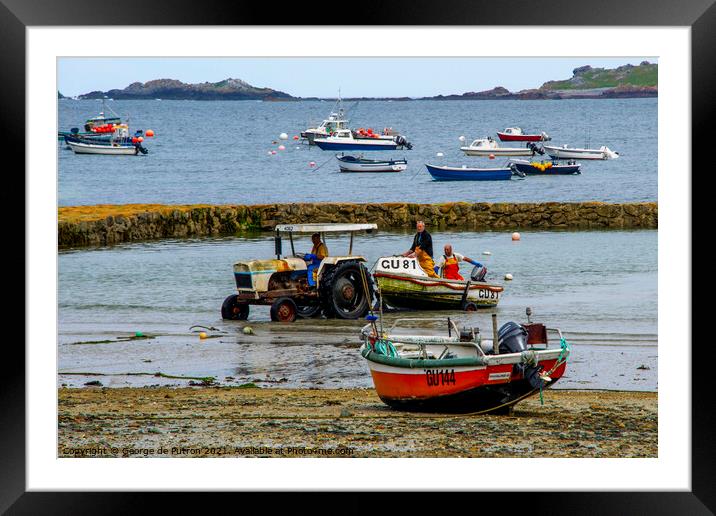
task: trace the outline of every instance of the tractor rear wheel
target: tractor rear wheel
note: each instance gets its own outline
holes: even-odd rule
[[[296,303],[291,298],[283,297],[275,300],[271,306],[270,311],[271,320],[277,322],[293,322],[297,319],[298,313],[298,309]]]
[[[238,302],[238,296],[234,294],[227,297],[222,304],[221,311],[222,319],[229,320],[245,320],[248,318],[250,309],[247,303]]]
[[[325,273],[321,279],[320,293],[324,314],[328,317],[333,317],[345,319],[356,319],[364,315],[368,312],[373,296],[373,289],[371,276],[361,262],[350,261],[340,263]],[[366,293],[363,281],[363,275],[369,287]]]

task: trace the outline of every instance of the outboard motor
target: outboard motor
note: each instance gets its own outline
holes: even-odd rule
[[[412,148],[412,144],[407,141],[405,137],[401,135],[397,135],[396,137],[395,135],[395,141],[398,146],[404,147],[411,151]]]
[[[482,266],[475,266],[472,271],[470,275],[472,281],[480,282],[484,282],[487,271],[487,269],[484,265]]]
[[[511,321],[504,324],[498,331],[498,335],[499,353],[519,353],[527,349],[526,345],[528,332],[523,326]]]
[[[148,149],[142,146],[141,143],[137,143],[135,146],[139,152],[140,152],[145,155],[148,153]]]
[[[527,147],[532,150],[532,155],[534,156],[535,154],[544,155],[545,151],[543,147],[538,147],[535,143],[531,142],[527,142]]]
[[[525,173],[520,171],[515,164],[511,164],[510,167],[512,174],[522,178],[526,177],[526,175]]]
[[[511,321],[503,325],[498,332],[498,336],[499,350],[500,354],[505,353],[520,353],[527,350],[527,345],[528,331],[523,326]],[[533,359],[531,364],[529,361],[513,365],[513,372],[522,374],[524,379],[535,389],[542,388],[547,383],[539,375],[543,367]]]

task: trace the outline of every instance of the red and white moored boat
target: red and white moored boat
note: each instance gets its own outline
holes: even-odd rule
[[[524,134],[521,128],[517,127],[510,127],[501,132],[499,131],[496,133],[501,141],[529,141],[533,142],[538,141],[546,141],[552,139],[544,131],[539,134]]]
[[[447,335],[410,335],[395,329],[403,321],[421,322],[437,320],[416,318],[398,319],[388,333],[379,328],[376,316],[367,316],[372,321],[361,330],[362,341],[361,354],[367,360],[377,393],[383,402],[396,409],[424,411],[469,413],[482,412],[509,412],[514,404],[551,386],[563,376],[570,350],[559,329],[547,328],[541,323],[520,324],[509,322],[502,326],[497,334],[497,346],[493,340],[482,339],[478,328],[458,328],[452,320],[447,319]],[[556,333],[559,337],[561,346],[549,348],[547,332]]]

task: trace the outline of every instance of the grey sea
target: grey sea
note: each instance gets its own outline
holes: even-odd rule
[[[407,158],[408,170],[397,174],[340,174],[334,153],[303,145],[292,139],[304,129],[314,126],[328,115],[334,103],[328,101],[278,102],[235,101],[106,101],[106,106],[130,121],[130,129],[152,129],[156,136],[145,140],[149,155],[119,156],[76,155],[58,144],[59,205],[146,203],[176,203],[245,204],[287,202],[360,202],[543,201],[579,201],[632,202],[657,201],[657,98],[636,99],[533,101],[376,101],[346,102],[352,127],[379,130],[389,126],[403,134],[413,145],[413,150],[366,152],[373,157]],[[552,138],[551,144],[598,147],[605,145],[622,156],[614,161],[584,161],[581,175],[558,177],[532,177],[522,180],[469,183],[435,182],[425,169],[425,164],[496,166],[506,159],[467,157],[460,151],[460,135],[469,140],[490,135],[511,126],[520,126],[526,131],[546,131]],[[79,127],[103,108],[100,101],[59,100],[58,125],[61,130]],[[286,142],[278,139],[282,132],[290,136]],[[286,150],[276,150],[284,143]]]
[[[334,154],[293,141],[293,136],[329,115],[332,102],[296,102],[108,101],[106,105],[129,121],[131,129],[153,129],[156,136],[145,140],[148,156],[77,156],[58,143],[59,206],[137,203],[194,204],[316,202],[585,201],[632,202],[657,201],[657,99],[626,99],[620,100],[508,101],[366,101],[350,106],[351,127],[398,129],[414,146],[413,150],[369,154],[408,158],[408,171],[394,174],[339,174]],[[270,234],[256,233],[229,237],[145,242],[102,248],[59,251],[59,298],[58,385],[81,386],[94,379],[108,386],[168,384],[185,386],[191,378],[212,376],[221,384],[297,387],[372,387],[370,375],[358,351],[358,332],[364,321],[308,320],[286,325],[270,323],[267,307],[254,307],[248,322],[221,321],[219,309],[223,299],[234,291],[232,264],[241,259],[272,257],[273,247]],[[509,232],[433,232],[436,252],[450,241],[456,251],[485,262],[490,281],[505,283],[506,291],[496,311],[500,323],[525,320],[525,307],[532,307],[534,319],[562,329],[573,350],[567,372],[557,388],[657,390],[657,231],[522,231],[522,241],[512,243]],[[616,160],[584,162],[582,175],[471,183],[434,182],[426,172],[425,163],[491,165],[504,161],[465,157],[459,150],[459,136],[476,139],[514,125],[529,131],[547,131],[556,145],[609,147],[622,155]],[[402,232],[384,232],[358,238],[355,249],[372,265],[378,257],[402,252],[410,246],[412,227]],[[59,100],[58,128],[78,127],[102,108],[99,101]],[[457,319],[458,323],[490,330],[490,310],[474,313],[420,313]],[[347,245],[346,236],[327,240],[332,253]],[[414,313],[386,313],[387,323]],[[248,323],[255,335],[245,335],[242,330]],[[197,332],[206,331],[210,338],[200,340]],[[278,139],[283,131],[289,135],[287,142]]]

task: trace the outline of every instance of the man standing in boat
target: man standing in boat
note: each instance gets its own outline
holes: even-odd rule
[[[421,267],[429,277],[438,277],[434,269],[432,236],[425,229],[425,221],[419,220],[416,224],[417,233],[414,237],[410,250],[402,254],[406,257],[416,257]]]
[[[425,222],[419,219],[416,224],[417,233],[415,234],[411,248],[402,255],[406,257],[414,257],[416,247],[420,247],[431,259],[433,256],[433,249],[432,238],[429,232],[425,230]]]
[[[453,253],[451,244],[446,244],[444,247],[444,254],[439,265],[442,277],[446,279],[465,281],[459,272],[459,262],[464,261],[482,268],[479,272],[479,276],[474,280],[479,281],[483,280],[487,270],[482,264],[470,258],[458,253]]]

